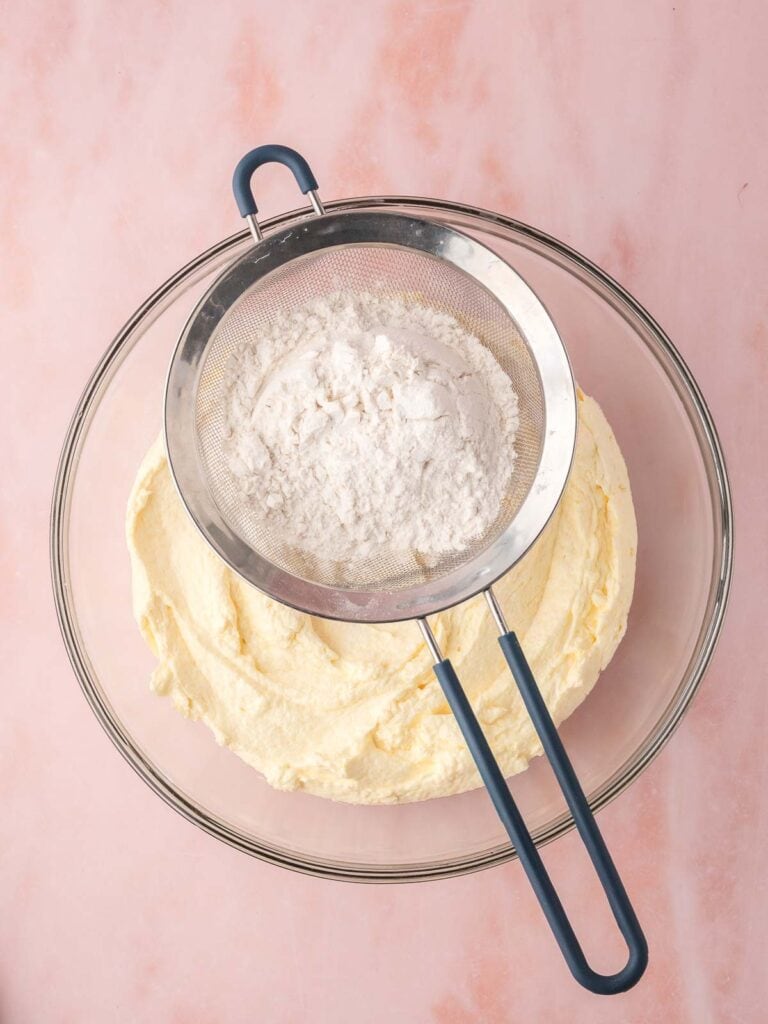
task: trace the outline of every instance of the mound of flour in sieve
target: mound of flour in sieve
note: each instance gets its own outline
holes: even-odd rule
[[[369,294],[338,293],[290,314],[282,314],[230,358],[224,380],[225,424],[224,453],[238,488],[275,537],[313,556],[338,561],[408,554],[431,559],[464,550],[496,520],[514,468],[514,439],[518,424],[518,400],[509,379],[489,351],[452,317],[438,310]]]

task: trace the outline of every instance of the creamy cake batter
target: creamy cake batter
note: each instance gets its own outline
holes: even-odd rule
[[[458,793],[480,785],[479,777],[432,672],[431,662],[416,624],[360,625],[316,619],[279,605],[239,579],[206,544],[188,517],[173,484],[161,438],[148,453],[138,473],[127,511],[127,534],[132,564],[134,609],[142,633],[159,661],[150,682],[156,693],[170,696],[181,713],[206,722],[218,740],[263,774],[272,786],[357,803],[394,803]],[[579,428],[573,469],[563,499],[545,532],[525,558],[494,588],[510,624],[518,635],[556,723],[563,721],[587,695],[624,634],[634,586],[636,526],[627,472],[618,445],[597,403],[579,392]],[[499,649],[491,617],[482,596],[430,620],[444,655],[452,660],[506,776],[522,770],[541,749]]]

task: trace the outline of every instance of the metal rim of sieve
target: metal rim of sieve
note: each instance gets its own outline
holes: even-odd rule
[[[574,381],[565,348],[545,307],[524,280],[499,255],[469,236],[436,222],[387,212],[350,212],[319,215],[267,236],[215,280],[197,305],[182,331],[171,361],[166,382],[164,426],[167,452],[172,475],[184,505],[203,537],[233,570],[269,597],[303,612],[327,618],[370,623],[422,618],[464,601],[491,586],[529,550],[556,509],[569,474],[575,445],[577,416]],[[239,300],[267,276],[312,253],[365,246],[407,250],[446,262],[481,286],[503,307],[529,350],[540,379],[544,417],[541,452],[534,480],[513,518],[487,547],[435,578],[403,588],[382,589],[330,586],[289,572],[262,555],[233,528],[215,500],[197,441],[197,391],[214,331]]]

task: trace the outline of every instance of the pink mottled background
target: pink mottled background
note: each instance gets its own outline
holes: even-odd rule
[[[520,1020],[560,1022],[756,1022],[766,1019],[768,929],[765,883],[766,819],[766,414],[759,407],[768,387],[767,8],[760,0],[738,3],[463,2],[180,2],[59,2],[4,5],[0,34],[2,314],[2,714],[0,718],[0,1020],[14,1024],[273,1022],[277,1024],[470,1024]],[[326,197],[383,192],[435,195],[499,210],[540,226],[595,259],[639,297],[669,330],[700,382],[722,433],[736,494],[737,568],[729,618],[718,654],[691,712],[666,750],[627,794],[600,815],[649,935],[652,965],[638,989],[608,1002],[582,993],[569,979],[517,865],[447,882],[382,889],[306,879],[251,860],[197,831],[159,801],[118,756],[82,699],[58,634],[48,580],[48,506],[59,446],[79,392],[111,336],[145,295],[189,257],[237,227],[227,179],[244,149],[267,140],[293,144],[310,155]],[[547,849],[547,859],[588,929],[590,949],[613,941],[609,922],[591,913],[593,883],[573,836]],[[265,214],[296,205],[293,184],[284,171],[267,169],[258,181]]]

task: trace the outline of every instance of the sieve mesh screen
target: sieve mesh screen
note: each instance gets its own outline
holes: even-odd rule
[[[486,550],[513,520],[534,483],[540,461],[545,425],[544,397],[536,363],[508,312],[478,281],[449,262],[410,248],[378,244],[334,246],[299,257],[256,281],[225,313],[211,336],[198,378],[195,405],[197,443],[211,495],[227,525],[253,550],[284,571],[309,582],[337,589],[367,591],[399,590],[434,581]],[[515,441],[516,460],[507,495],[493,524],[465,550],[428,560],[414,553],[386,553],[341,563],[316,557],[289,545],[265,523],[256,506],[247,500],[229,469],[223,448],[224,430],[223,381],[230,356],[261,333],[277,312],[290,313],[337,291],[374,293],[410,304],[427,306],[450,314],[489,349],[510,379],[518,396],[520,422]],[[501,437],[498,444],[510,443]]]

